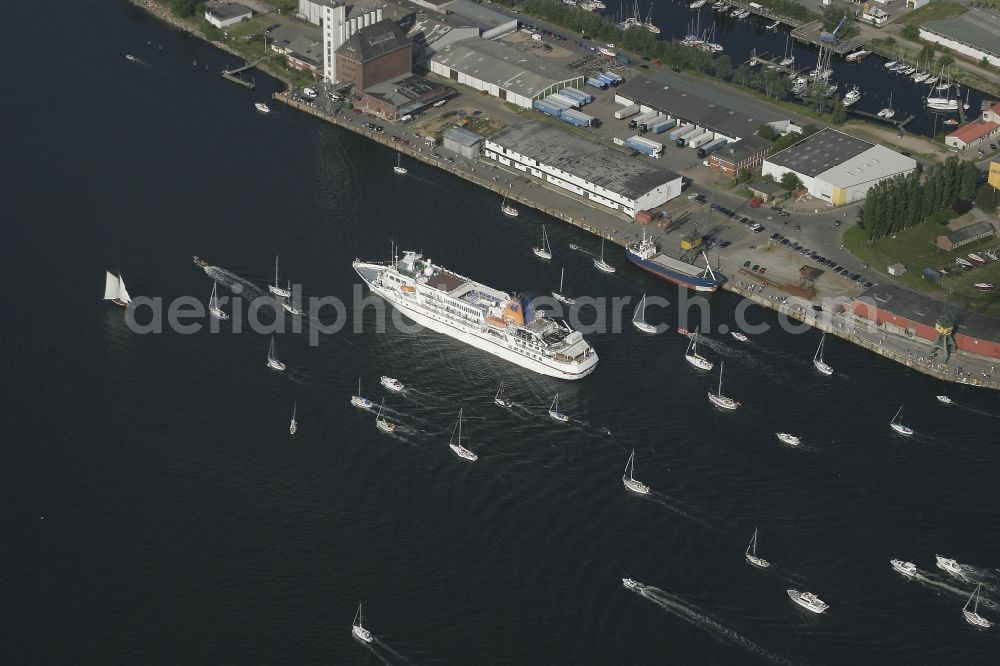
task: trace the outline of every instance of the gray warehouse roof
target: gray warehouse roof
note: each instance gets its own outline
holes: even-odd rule
[[[616,94],[631,99],[635,102],[651,107],[733,138],[743,138],[754,134],[762,124],[787,119],[776,114],[765,117],[754,117],[714,103],[678,88],[666,87],[645,77],[636,76],[615,90]]]
[[[537,121],[531,121],[508,127],[492,137],[490,141],[552,167],[574,175],[594,184],[632,199],[637,198],[665,183],[681,177],[674,172],[628,156],[614,149],[578,137],[570,133]]]
[[[854,158],[872,148],[874,144],[830,128],[825,128],[783,150],[769,156],[767,161],[800,174],[813,177],[838,166]]]
[[[447,45],[435,54],[431,61],[530,99],[545,91],[555,84],[567,81],[582,79],[581,75],[567,69],[501,43],[477,38],[471,38]]]
[[[983,234],[994,233],[996,229],[992,223],[988,221],[982,221],[951,232],[944,236],[953,244],[959,244],[969,239],[975,238]]]
[[[933,327],[940,315],[946,314],[957,316],[956,334],[985,340],[1000,341],[1000,319],[966,310],[959,310],[940,301],[888,284],[880,284],[865,290],[855,299],[874,304],[878,308]]]
[[[482,141],[485,137],[460,127],[454,127],[445,132],[444,137],[463,146],[471,147]]]
[[[453,0],[442,8],[447,11],[474,23],[486,31],[505,25],[513,24],[512,29],[516,29],[517,18],[508,16],[492,9],[485,5],[478,4],[464,0]]]
[[[252,14],[251,8],[238,3],[227,3],[218,6],[207,8],[207,12],[223,20],[233,18],[247,14]]]
[[[920,27],[945,37],[953,39],[994,54],[1000,55],[1000,16],[995,12],[983,9],[973,9],[963,14],[922,24]]]

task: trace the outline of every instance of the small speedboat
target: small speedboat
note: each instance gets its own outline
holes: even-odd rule
[[[380,379],[380,383],[386,388],[395,392],[401,392],[405,390],[405,385],[401,383],[398,379],[386,376],[382,376]]]
[[[995,287],[995,285],[991,283],[975,283],[974,285],[979,291],[984,292],[992,291]]]
[[[966,268],[973,268],[973,264],[967,260],[961,257],[955,259],[956,263]]]
[[[130,61],[137,62],[140,60],[135,56],[131,54],[126,54],[126,59]]]
[[[193,258],[194,263],[200,267],[205,268],[209,266],[209,263],[205,260],[196,255]]]
[[[792,446],[799,446],[801,443],[801,439],[794,435],[787,433],[776,433],[777,438],[781,441]]]
[[[984,265],[987,263],[979,254],[971,253],[967,255],[970,260],[976,264],[980,265]]]
[[[942,570],[952,574],[961,576],[964,572],[962,568],[956,560],[938,555],[936,555],[936,566]]]
[[[748,337],[742,333],[737,331],[732,331],[731,336],[735,339],[740,342],[748,342]]]
[[[266,114],[270,113],[270,109],[267,104],[261,102],[257,102],[254,106],[258,112]]]
[[[817,614],[825,612],[830,606],[824,602],[811,592],[802,592],[792,589],[788,589],[787,592],[789,596],[795,603],[808,610]]]
[[[890,562],[891,567],[898,572],[908,577],[915,577],[918,571],[916,565],[911,562],[893,559]]]
[[[937,395],[936,398],[938,401],[944,404],[954,404],[952,399],[946,395]]]
[[[630,578],[623,578],[622,581],[625,588],[632,590],[637,590],[641,584],[634,580]]]

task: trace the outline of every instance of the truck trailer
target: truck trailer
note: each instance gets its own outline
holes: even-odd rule
[[[638,128],[642,134],[643,133],[650,130],[654,124],[661,122],[666,120],[666,116],[662,114],[658,113],[657,115],[650,119],[638,125]]]
[[[580,105],[579,102],[571,97],[557,93],[553,93],[545,98],[545,100],[560,106],[564,104],[568,105],[568,108],[576,108]]]
[[[704,129],[697,127],[692,127],[688,132],[677,137],[675,142],[678,147],[684,147],[690,139],[692,139],[704,133]]]
[[[559,92],[565,95],[569,95],[580,98],[583,105],[593,102],[593,96],[574,87],[568,87],[563,89]]]
[[[592,126],[594,122],[594,118],[581,112],[572,109],[563,111],[560,118],[566,122],[581,127],[588,127]]]
[[[638,104],[633,104],[628,106],[621,108],[615,111],[614,116],[617,119],[622,119],[630,117],[635,115],[639,113],[640,107]]]
[[[650,125],[650,131],[656,134],[662,133],[672,128],[676,124],[676,120],[670,119],[664,119]]]
[[[655,111],[650,111],[633,118],[629,122],[629,128],[634,129],[638,127],[641,124],[653,119],[659,114]]]
[[[625,141],[625,146],[654,158],[659,158],[663,152],[663,145],[654,141],[649,140],[639,136],[634,136]]]
[[[669,140],[674,141],[683,135],[687,133],[693,129],[693,125],[688,124],[684,123],[686,124],[681,124],[673,130],[669,132],[668,136]]]
[[[718,138],[697,149],[697,156],[699,159],[703,159],[713,152],[725,146],[728,142],[728,140],[724,138]]]
[[[691,148],[696,149],[708,144],[714,139],[714,132],[709,131],[690,140],[686,144]]]
[[[609,84],[605,82],[594,77],[586,78],[586,84],[593,87],[603,90],[607,89],[609,86]]]
[[[616,86],[624,82],[624,78],[612,72],[608,71],[601,74],[603,76],[612,80],[613,81],[612,85]]]
[[[532,108],[547,115],[557,118],[561,116],[563,109],[555,105],[549,103],[543,100],[535,100],[532,104]]]

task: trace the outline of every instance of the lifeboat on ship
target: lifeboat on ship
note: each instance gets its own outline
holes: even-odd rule
[[[416,287],[411,284],[400,284],[400,289],[404,294],[413,296],[416,292]]]

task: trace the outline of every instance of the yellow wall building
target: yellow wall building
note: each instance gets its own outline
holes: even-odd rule
[[[1000,189],[1000,162],[991,162],[989,168],[988,183],[997,189]]]

